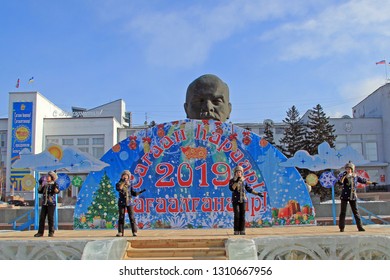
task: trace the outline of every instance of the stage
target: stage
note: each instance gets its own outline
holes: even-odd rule
[[[124,259],[128,260],[137,259],[199,259],[203,260],[212,259],[256,259],[263,260],[286,259],[329,259],[333,260],[344,259],[371,259],[390,260],[390,226],[382,225],[366,225],[366,232],[358,232],[355,225],[347,225],[344,232],[339,232],[338,226],[302,226],[262,228],[248,228],[245,235],[233,235],[233,229],[181,229],[140,230],[137,237],[131,236],[131,231],[127,230],[124,237],[115,237],[116,230],[57,230],[53,238],[47,237],[47,231],[44,237],[34,238],[35,231],[0,231],[0,244],[1,248],[0,259],[6,260],[55,259],[64,260],[75,259]]]

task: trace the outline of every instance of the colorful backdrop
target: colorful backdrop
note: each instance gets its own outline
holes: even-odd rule
[[[268,142],[252,132],[231,124],[210,120],[182,120],[157,125],[151,128],[140,131],[117,144],[100,159],[109,165],[100,171],[89,173],[81,188],[74,212],[74,229],[107,229],[117,227],[117,193],[115,185],[124,169],[130,170],[133,175],[132,179],[135,189],[147,189],[142,195],[136,198],[134,207],[138,226],[142,229],[173,228],[233,228],[233,215],[231,201],[231,192],[228,186],[234,167],[238,164],[243,166],[246,179],[250,186],[258,192],[263,193],[263,198],[249,194],[246,215],[247,227],[260,227],[278,225],[298,225],[315,223],[315,214],[305,182],[294,167],[284,167],[279,164],[286,161],[286,157]]]

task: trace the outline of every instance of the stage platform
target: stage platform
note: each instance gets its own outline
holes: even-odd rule
[[[343,233],[339,232],[338,226],[292,226],[260,228],[246,228],[246,236],[239,236],[233,235],[233,229],[169,229],[147,230],[139,230],[137,237],[133,237],[129,229],[125,231],[125,237],[130,240],[139,239],[146,239],[151,240],[165,238],[190,238],[194,237],[201,238],[247,238],[274,237],[278,236],[282,237],[305,236],[340,236],[345,235],[356,236],[379,235],[390,236],[390,226],[382,225],[366,225],[367,232],[358,232],[355,225],[347,225]],[[116,230],[57,230],[53,239],[46,236],[39,238],[32,237],[37,232],[33,230],[27,231],[16,231],[6,230],[0,232],[0,241],[9,240],[73,240],[82,239],[95,240],[113,238],[117,234]]]
[[[131,236],[131,231],[125,232],[125,237],[115,237],[116,230],[58,230],[52,238],[46,236],[38,238],[32,237],[37,231],[0,231],[0,260],[21,259],[25,260],[34,259],[124,259],[128,260],[137,259],[265,259],[373,259],[390,260],[390,225],[366,225],[366,232],[358,232],[355,225],[348,225],[344,232],[339,232],[338,226],[305,226],[281,227],[246,229],[246,235],[233,235],[232,229],[183,229],[140,230],[137,237]]]

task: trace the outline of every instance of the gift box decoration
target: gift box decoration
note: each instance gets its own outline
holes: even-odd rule
[[[301,211],[300,208],[300,204],[295,200],[289,200],[288,205],[291,214],[296,214],[296,213]]]

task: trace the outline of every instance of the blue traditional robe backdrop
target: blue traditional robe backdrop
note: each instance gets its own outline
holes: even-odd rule
[[[124,169],[131,170],[133,186],[137,190],[147,189],[141,196],[134,198],[134,206],[138,226],[142,229],[173,228],[233,228],[233,214],[231,200],[231,192],[228,186],[234,167],[238,164],[243,166],[245,179],[253,189],[263,194],[263,198],[249,194],[246,215],[247,227],[261,227],[277,225],[298,225],[315,223],[313,206],[305,182],[294,167],[284,167],[279,164],[286,161],[286,157],[268,142],[252,132],[231,124],[210,120],[185,120],[163,123],[140,131],[117,144],[100,159],[110,165],[99,171],[90,173],[83,184],[77,200],[74,215],[74,229],[90,229],[117,228],[117,192],[114,187]]]

